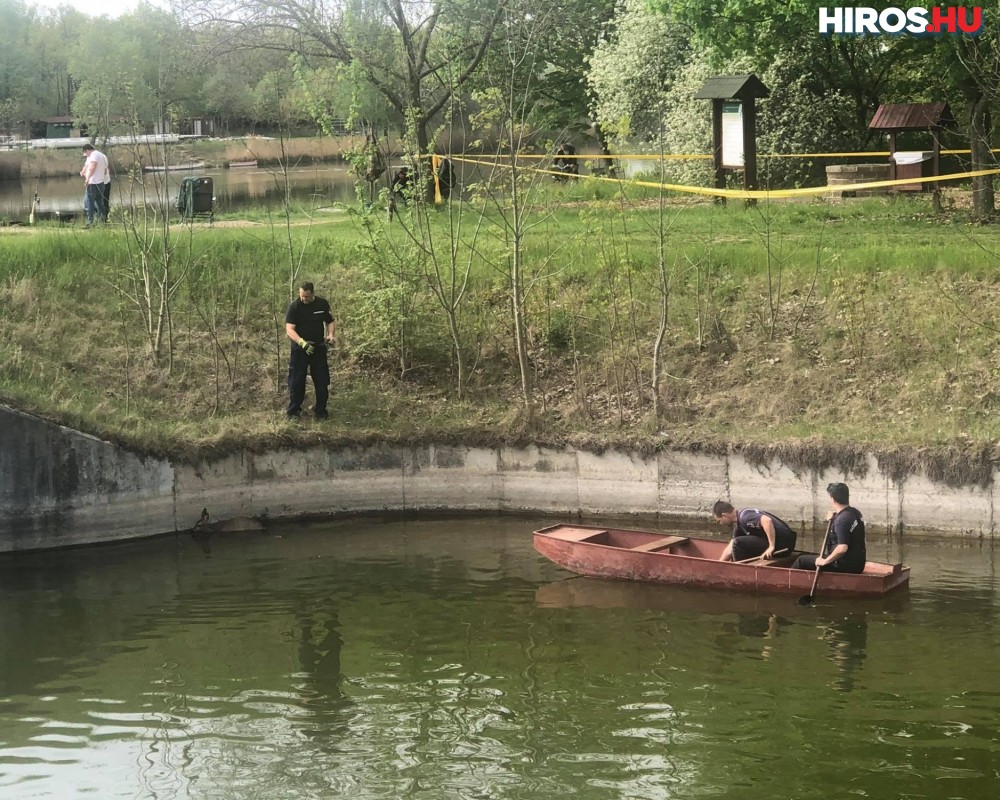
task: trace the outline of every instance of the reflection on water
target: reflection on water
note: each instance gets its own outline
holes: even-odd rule
[[[344,165],[318,165],[306,167],[293,167],[284,174],[275,169],[212,169],[193,172],[147,173],[131,179],[120,177],[112,182],[112,206],[129,207],[140,205],[174,207],[182,179],[192,175],[212,177],[217,214],[260,205],[281,205],[287,195],[295,208],[318,208],[342,202],[351,202],[356,198],[354,174]],[[26,220],[35,194],[39,195],[39,208],[42,213],[81,214],[83,210],[83,180],[73,177],[17,182],[0,182],[0,217]]]
[[[335,204],[357,202],[356,175],[347,164],[320,164],[308,166],[295,166],[283,171],[276,167],[218,169],[146,173],[132,177],[117,174],[112,181],[112,207],[164,207],[174,211],[181,181],[186,177],[203,176],[212,178],[216,212],[221,214],[253,207],[281,208],[286,198],[295,210],[325,209]],[[26,222],[36,193],[39,199],[38,211],[43,218],[79,219],[83,212],[83,184],[79,177],[0,181],[0,220],[17,220]],[[481,180],[492,171],[492,157],[482,164],[453,161],[457,186],[467,187]],[[391,162],[376,187],[376,191],[387,187],[389,179],[403,163],[398,159]],[[632,175],[639,166],[648,166],[648,162],[624,162],[625,174]],[[552,176],[542,175],[541,180],[547,184]],[[369,199],[368,186],[362,192],[364,198]]]
[[[867,615],[855,614],[827,623],[823,631],[823,638],[827,642],[830,658],[839,668],[839,674],[833,683],[833,687],[840,691],[850,692],[854,687],[856,676],[866,658],[868,631]]]
[[[412,521],[349,520],[273,527],[262,533],[214,535],[207,541],[184,535],[131,544],[0,557],[0,796],[7,800],[68,797],[353,798],[673,798],[992,797],[998,780],[997,597],[989,548],[953,548],[930,539],[907,542],[912,588],[878,601],[820,601],[816,608],[800,607],[793,598],[765,597],[586,579],[567,575],[531,550],[531,531],[544,522],[494,517]],[[873,541],[873,550],[898,556],[902,544]]]
[[[302,681],[297,690],[304,711],[312,717],[313,725],[302,728],[304,735],[319,742],[341,737],[346,731],[345,709],[350,705],[341,688],[341,651],[343,644],[338,628],[339,624],[336,608],[332,603],[325,608],[318,609],[307,606],[298,610],[296,620],[299,633],[298,661],[302,669],[298,676]]]
[[[831,685],[839,691],[851,692],[855,675],[865,660],[869,614],[883,616],[889,612],[898,613],[909,607],[909,591],[905,589],[879,599],[843,599],[820,608],[804,607],[784,596],[751,594],[573,577],[558,580],[539,587],[534,597],[539,606],[566,608],[579,607],[649,609],[677,612],[687,611],[700,615],[726,615],[735,621],[724,621],[720,627],[724,634],[717,641],[718,648],[756,654],[765,660],[775,652],[776,640],[799,621],[805,620],[819,624],[831,660],[840,671]]]

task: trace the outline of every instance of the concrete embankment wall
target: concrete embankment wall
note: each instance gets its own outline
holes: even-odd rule
[[[739,505],[761,506],[806,529],[823,519],[829,504],[824,488],[830,481],[846,481],[851,487],[853,504],[862,509],[871,529],[931,528],[957,535],[993,535],[999,500],[991,487],[948,488],[916,474],[897,481],[882,473],[873,457],[862,475],[826,470],[794,470],[780,463],[754,464],[737,454],[715,455],[668,451],[647,457],[625,452],[594,453],[581,450],[528,447],[397,446],[327,447],[238,454],[189,465],[135,454],[114,445],[0,405],[0,552],[68,546],[141,537],[192,528],[205,507],[214,521],[237,516],[286,517],[384,510],[405,511],[445,509],[674,518],[707,516],[713,501],[722,498]]]

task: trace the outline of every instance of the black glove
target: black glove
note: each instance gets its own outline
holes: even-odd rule
[[[311,356],[314,352],[315,348],[314,344],[304,339],[300,339],[298,343],[300,347],[304,350],[306,354]]]

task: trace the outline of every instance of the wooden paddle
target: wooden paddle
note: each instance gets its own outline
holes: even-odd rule
[[[765,559],[763,555],[742,559],[733,563],[748,564],[760,561],[765,561],[772,560],[783,554],[788,553],[788,548],[784,548],[780,550],[774,551],[770,559]]]
[[[800,606],[809,606],[813,604],[815,599],[816,588],[821,569],[821,567],[817,565],[813,582],[809,595],[800,596],[797,601]],[[834,518],[830,518],[827,531],[819,554],[820,558],[826,549],[827,542],[832,531]]]

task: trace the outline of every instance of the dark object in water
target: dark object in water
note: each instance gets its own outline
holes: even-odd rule
[[[217,533],[229,533],[255,531],[264,530],[264,524],[256,518],[239,516],[211,522],[209,512],[204,508],[199,519],[192,528],[191,531],[206,533],[210,532]]]

